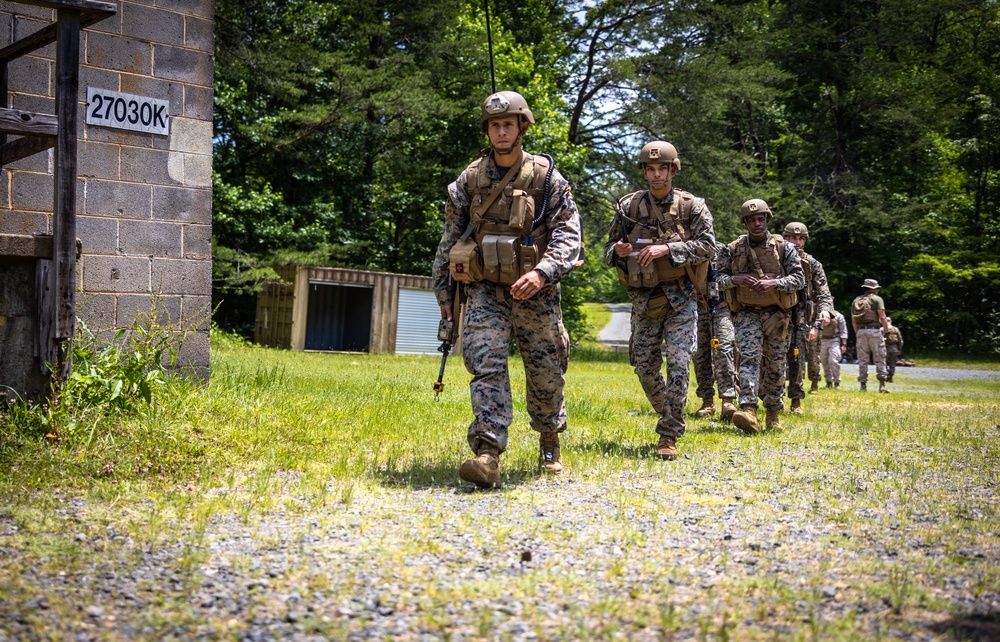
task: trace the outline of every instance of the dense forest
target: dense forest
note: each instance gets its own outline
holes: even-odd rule
[[[525,140],[527,150],[549,152],[570,181],[585,222],[589,263],[564,282],[565,312],[572,334],[580,336],[579,302],[624,300],[624,293],[600,257],[617,196],[644,186],[635,162],[641,144],[657,138],[674,142],[684,164],[675,184],[705,198],[715,216],[717,237],[725,243],[739,235],[738,207],[747,198],[765,198],[776,214],[772,232],[794,219],[807,223],[812,234],[807,249],[823,262],[839,309],[846,313],[864,278],[878,278],[892,318],[905,332],[908,347],[1000,353],[1000,6],[993,0],[524,0],[516,2],[441,0],[216,0],[214,227],[213,248],[217,324],[246,333],[252,327],[253,290],[273,275],[271,266],[292,262],[428,275],[442,227],[445,187],[486,144],[478,125],[479,105],[492,89],[487,27],[492,35],[497,88],[518,90],[526,97],[538,121]]]

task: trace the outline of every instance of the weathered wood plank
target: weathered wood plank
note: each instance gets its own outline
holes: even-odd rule
[[[55,138],[57,134],[59,122],[56,115],[24,111],[4,108],[0,108],[0,132],[50,137]]]
[[[56,87],[55,114],[58,120],[58,134],[55,149],[55,189],[53,225],[54,248],[53,291],[56,306],[53,333],[55,339],[63,343],[73,338],[75,329],[76,253],[76,209],[78,92],[79,84],[80,16],[79,11],[59,10],[57,22]],[[56,374],[62,381],[68,374],[68,357],[62,344]]]
[[[49,235],[0,234],[0,256],[12,256],[51,259],[53,255],[53,237]]]
[[[54,9],[73,9],[82,11],[95,12],[113,13],[117,12],[117,3],[104,0],[15,0],[17,3]]]
[[[54,43],[56,39],[57,25],[53,23],[7,46],[0,50],[0,63],[5,63]],[[81,29],[103,20],[116,12],[101,11],[99,12],[87,12],[81,15]]]
[[[4,166],[8,164],[48,149],[54,147],[55,143],[55,138],[29,137],[23,137],[11,141],[0,146],[0,166]]]

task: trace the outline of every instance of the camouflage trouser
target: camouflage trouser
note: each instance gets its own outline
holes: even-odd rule
[[[801,325],[797,328],[790,328],[790,332],[797,332],[796,341],[789,341],[786,357],[786,361],[788,388],[788,398],[793,399],[805,399],[805,392],[803,385],[807,359],[806,351],[807,337],[809,330],[807,326]],[[798,355],[794,354],[797,347]]]
[[[839,384],[841,381],[840,375],[841,345],[839,336],[829,339],[821,339],[821,359],[825,373],[825,378],[827,383]]]
[[[820,361],[820,352],[821,348],[818,336],[816,340],[806,342],[806,355],[808,363],[808,379],[812,382],[818,382],[821,380]]]
[[[899,350],[897,344],[890,345],[886,344],[886,364],[887,376],[890,378],[894,377],[896,366],[896,362],[899,356]]]
[[[887,377],[886,366],[886,349],[881,329],[877,328],[859,329],[856,334],[856,344],[859,370],[858,382],[867,383],[869,359],[873,358],[878,381],[885,381]]]
[[[759,393],[765,407],[782,411],[785,374],[785,361],[788,344],[788,334],[779,338],[765,336],[762,327],[764,318],[770,311],[753,308],[746,308],[733,315],[737,349],[740,354],[738,370],[740,391],[739,398],[740,406],[747,404],[757,405]]]
[[[665,317],[653,320],[645,319],[633,310],[631,318],[631,334],[629,348],[630,362],[651,405],[660,416],[656,426],[656,432],[662,435],[680,437],[685,433],[684,407],[686,402],[690,375],[690,361],[696,346],[697,306],[693,297],[681,311],[669,309]],[[666,341],[667,378],[665,382],[661,369],[663,361],[660,350]]]
[[[696,395],[702,399],[714,397],[713,383],[717,383],[719,397],[732,399],[736,398],[735,379],[734,350],[735,337],[731,315],[726,302],[719,302],[715,308],[715,336],[719,341],[719,348],[711,348],[710,342],[713,337],[712,320],[708,308],[699,301],[698,305],[697,350],[693,358],[697,386]]]
[[[474,419],[468,428],[468,443],[475,453],[482,444],[494,445],[502,452],[506,449],[509,426],[513,419],[512,395],[508,367],[508,359],[512,338],[516,340],[525,368],[527,406],[531,428],[540,432],[563,432],[566,428],[566,415],[564,401],[564,382],[569,350],[569,338],[562,323],[559,287],[545,287],[530,300],[514,300],[507,286],[498,287],[488,281],[467,285],[463,337],[463,356],[466,368],[473,376],[470,389]]]

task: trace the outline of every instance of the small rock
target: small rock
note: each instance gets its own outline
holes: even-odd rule
[[[388,616],[394,614],[394,608],[387,606],[380,606],[376,609],[376,613],[382,616]]]
[[[75,535],[74,540],[77,542],[83,542],[87,541],[87,539],[86,535],[82,533],[79,533]]]
[[[104,613],[103,607],[96,605],[88,605],[85,609],[85,613],[89,616],[95,618],[99,618],[103,617]]]

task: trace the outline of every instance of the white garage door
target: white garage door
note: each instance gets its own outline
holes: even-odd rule
[[[433,291],[407,288],[399,288],[398,315],[396,330],[396,354],[438,354],[437,349],[440,343],[437,339],[437,333],[440,320],[440,310]]]

